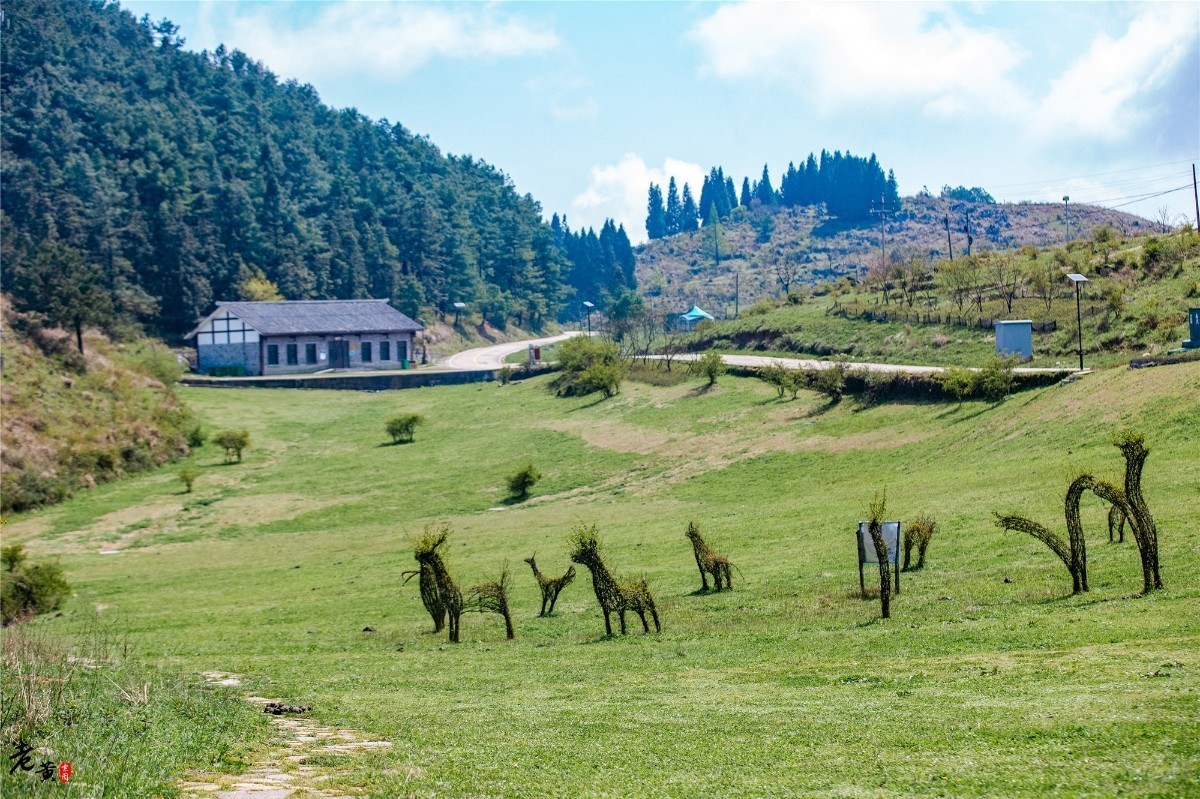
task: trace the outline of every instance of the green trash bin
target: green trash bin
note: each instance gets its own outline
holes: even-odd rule
[[[407,359],[402,359],[401,362],[401,366],[403,370],[405,370],[409,369],[409,360]]]

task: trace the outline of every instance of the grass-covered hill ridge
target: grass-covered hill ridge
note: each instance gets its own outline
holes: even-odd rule
[[[74,335],[61,329],[45,328],[28,315],[13,312],[6,297],[2,304],[3,384],[0,402],[3,406],[0,498],[5,512],[51,504],[98,483],[158,466],[188,454],[187,435],[197,421],[171,388],[180,371],[175,355],[160,344],[138,338],[116,344],[93,330],[85,336],[85,353],[77,352]]]
[[[739,272],[742,308],[760,298],[778,296],[782,290],[772,265],[779,258],[796,261],[793,288],[850,276],[857,278],[879,261],[882,243],[891,260],[917,255],[936,261],[950,254],[944,220],[949,219],[953,253],[957,258],[967,254],[967,238],[962,229],[969,213],[973,232],[972,253],[1060,245],[1066,240],[1066,221],[1061,204],[1021,203],[985,204],[920,195],[903,198],[900,212],[887,218],[881,243],[880,223],[847,225],[822,213],[819,208],[740,207],[720,224],[720,268],[716,264],[712,231],[705,229],[650,241],[637,250],[637,278],[644,292],[666,308],[686,310],[695,302],[719,317],[733,314],[734,274]],[[1095,206],[1070,206],[1071,239],[1088,241],[1097,228],[1107,226],[1125,238],[1161,231],[1158,225],[1134,215]]]
[[[192,672],[215,670],[246,674],[245,691],[311,706],[318,723],[354,727],[393,746],[324,760],[335,787],[372,795],[549,797],[691,797],[720,787],[727,796],[1192,796],[1200,762],[1194,698],[1200,689],[1200,542],[1192,524],[1200,511],[1199,365],[1104,369],[1070,384],[1025,392],[999,403],[834,405],[811,393],[783,401],[762,381],[726,376],[706,391],[700,378],[664,387],[628,381],[615,398],[556,398],[544,379],[388,393],[183,390],[206,426],[247,426],[255,443],[242,464],[225,465],[220,453],[205,446],[190,461],[202,472],[191,496],[161,471],[106,485],[55,508],[14,518],[8,532],[37,555],[59,551],[77,593],[63,619],[39,619],[37,627],[54,632],[93,607],[128,626],[135,654]],[[1111,436],[1126,426],[1142,431],[1150,448],[1143,488],[1158,527],[1164,589],[1139,598],[1141,572],[1134,543],[1107,543],[1105,505],[1089,495],[1082,505],[1092,591],[1073,597],[1063,564],[1038,540],[995,527],[992,512],[1018,512],[1061,532],[1066,484],[1081,470],[1119,481],[1122,466]],[[619,578],[646,578],[663,622],[663,633],[607,639],[586,570],[561,594],[554,618],[537,618],[541,592],[521,560],[534,553],[547,575],[566,571],[570,529],[596,522],[609,566]],[[459,646],[433,634],[415,581],[402,586],[400,573],[415,567],[410,540],[435,520],[454,530],[444,550],[451,573],[463,589],[512,569],[515,641],[495,615],[466,615]],[[873,494],[886,489],[891,518],[930,514],[939,524],[923,571],[905,574],[889,621],[880,621],[877,599],[859,599],[854,530]],[[732,592],[702,595],[686,527],[691,520],[737,567]],[[530,462],[545,476],[524,503],[505,504],[505,477]],[[412,444],[391,445],[383,422],[400,411],[427,417]]]

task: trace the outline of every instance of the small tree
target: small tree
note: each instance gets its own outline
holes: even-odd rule
[[[775,388],[778,397],[782,399],[787,391],[791,380],[791,376],[789,371],[780,361],[774,361],[766,366],[761,368],[758,373],[759,377],[765,382]]]
[[[906,527],[904,537],[903,565],[902,571],[918,570],[923,569],[927,547],[936,529],[936,522],[933,518],[922,515],[918,517]],[[910,566],[910,558],[911,552],[914,547],[918,550],[918,560],[915,566]]]
[[[179,470],[178,474],[179,480],[185,484],[185,493],[191,493],[193,489],[193,485],[195,481],[200,475],[200,471],[193,467],[185,466]]]
[[[197,424],[188,431],[187,436],[188,446],[192,449],[197,449],[201,447],[207,439],[207,433],[203,430],[202,426]]]
[[[497,371],[496,376],[499,383],[503,386],[508,384],[511,380],[515,371],[512,365],[506,364]]]
[[[425,419],[422,415],[414,413],[406,413],[395,416],[388,420],[385,427],[387,433],[392,439],[394,444],[405,443],[410,443],[414,440],[416,427],[424,423]]]
[[[691,373],[704,377],[707,381],[707,386],[715,385],[720,376],[726,372],[727,368],[721,356],[717,352],[709,351],[691,363]]]
[[[56,563],[44,563],[28,565],[23,544],[5,546],[0,552],[0,621],[5,627],[30,616],[58,609],[70,592],[70,587],[63,575],[61,566]]]
[[[243,450],[249,447],[250,441],[248,430],[228,430],[216,433],[212,438],[213,442],[223,449],[225,453],[225,459],[227,463],[232,462],[236,456],[236,462],[241,462]]]
[[[507,483],[511,498],[517,501],[522,501],[528,497],[530,489],[541,479],[541,474],[531,463],[507,478]]]
[[[890,618],[891,568],[888,557],[886,541],[883,534],[883,526],[886,510],[886,490],[881,493],[877,493],[868,505],[867,514],[868,533],[871,538],[877,558],[880,578],[881,618]]]

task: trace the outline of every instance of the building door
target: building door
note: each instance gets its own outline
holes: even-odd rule
[[[329,342],[330,364],[331,368],[340,369],[349,368],[349,342],[344,340],[334,340]]]

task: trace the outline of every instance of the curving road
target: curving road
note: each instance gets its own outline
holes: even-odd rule
[[[774,363],[778,363],[789,369],[827,369],[839,361],[799,359],[742,355],[721,355],[723,362],[729,365],[752,367],[763,367]],[[943,372],[947,367],[853,362],[842,361],[847,368],[881,372],[901,372],[913,374],[926,374]],[[1069,368],[1014,368],[1015,373],[1060,373],[1065,374],[1075,371]],[[700,354],[681,354],[673,358],[678,361],[693,361],[699,358]],[[664,359],[663,355],[652,355],[651,358]]]
[[[577,332],[569,332],[557,336],[511,342],[479,348],[469,349],[444,358],[437,365],[444,368],[460,370],[475,370],[498,369],[502,367],[507,356],[513,353],[524,351],[531,345],[544,346],[581,334]]]

